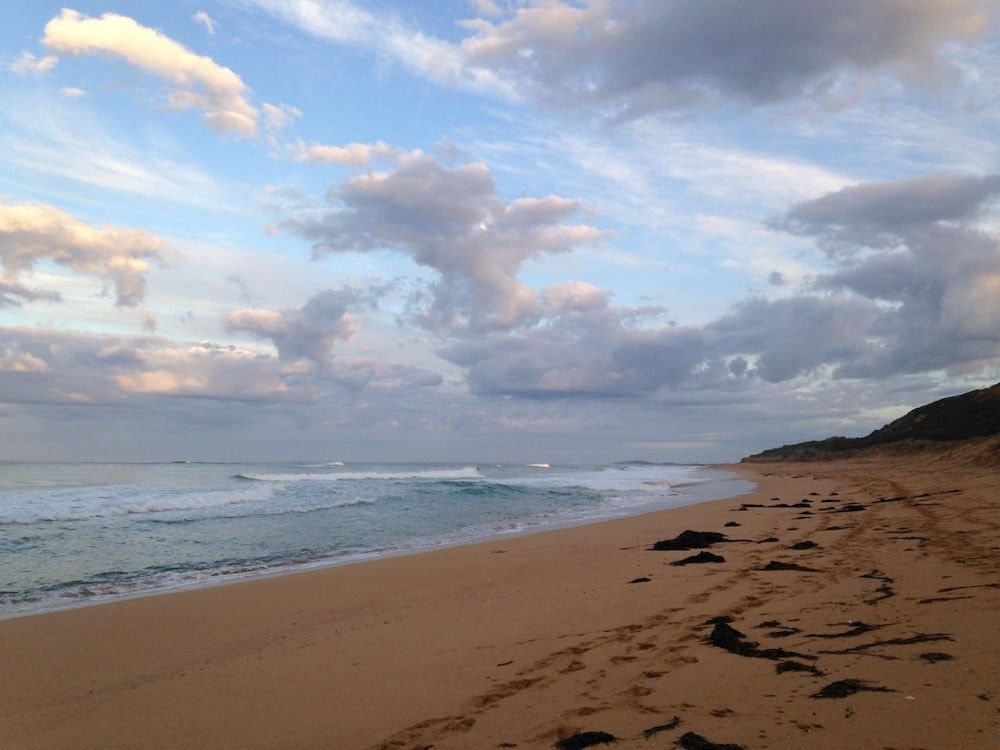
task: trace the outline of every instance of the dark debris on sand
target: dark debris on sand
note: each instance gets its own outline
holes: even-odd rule
[[[670,563],[671,566],[685,566],[690,564],[721,563],[726,562],[723,556],[714,554],[705,550],[697,554]]]
[[[794,544],[789,547],[790,549],[799,551],[804,550],[814,549],[819,547],[818,543],[810,540],[806,540]]]
[[[635,584],[649,582],[652,580],[648,577],[639,577],[629,581],[629,584]]]
[[[686,750],[744,750],[743,746],[730,743],[715,743],[693,732],[687,732],[677,740],[676,745]]]
[[[588,731],[557,741],[554,746],[560,750],[580,750],[597,745],[614,743],[618,739],[613,735],[600,731]]]
[[[742,525],[739,522],[731,521],[724,524],[725,527],[738,527]]]
[[[651,549],[655,551],[682,551],[708,548],[717,543],[728,541],[723,533],[685,530],[674,538],[655,542]]]
[[[780,561],[771,560],[767,565],[757,569],[763,571],[789,571],[812,572],[821,572],[816,569],[800,565],[796,563],[787,563]]]
[[[784,660],[775,665],[776,673],[780,674],[788,672],[804,672],[812,674],[816,676],[823,676],[825,673],[814,665],[810,664],[805,664],[791,660]]]
[[[859,621],[845,623],[835,623],[838,624],[844,624],[852,626],[848,630],[832,633],[811,633],[807,634],[808,637],[828,639],[847,638],[853,637],[877,630],[885,626],[882,625],[872,625]]]
[[[864,600],[864,604],[874,605],[884,600],[894,597],[896,592],[891,585],[895,580],[876,568],[868,573],[861,575],[860,578],[876,580],[883,582],[875,591],[876,595],[873,598]]]
[[[850,678],[832,682],[810,696],[815,699],[836,699],[845,698],[860,692],[896,692],[888,688],[882,686],[874,685],[866,681]]]
[[[930,642],[947,641],[953,642],[954,640],[950,635],[943,633],[920,633],[913,636],[901,638],[896,638],[870,642],[845,649],[834,651],[826,651],[821,653],[843,655],[857,653],[864,653],[871,649],[886,646],[904,646]]]
[[[726,622],[717,622],[705,642],[734,654],[750,658],[763,658],[777,661],[786,659],[797,658],[809,660],[816,660],[815,656],[798,653],[778,648],[761,649],[758,642],[747,640],[745,635],[731,626]]]
[[[643,730],[643,736],[647,740],[659,733],[675,729],[681,724],[681,718],[676,716],[666,723]]]
[[[953,655],[941,652],[926,652],[918,655],[918,658],[930,664],[946,661],[950,661],[954,659]]]

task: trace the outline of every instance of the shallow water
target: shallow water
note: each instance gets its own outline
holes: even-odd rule
[[[726,473],[695,466],[628,464],[597,466],[544,466],[369,464],[322,464],[0,464],[0,617],[37,612],[160,590],[311,566],[332,564],[685,505],[749,491],[753,485]]]

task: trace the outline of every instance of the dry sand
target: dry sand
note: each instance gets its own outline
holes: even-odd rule
[[[604,731],[619,737],[616,748],[671,747],[686,732],[748,748],[924,749],[1000,747],[1000,471],[980,466],[898,459],[892,460],[744,466],[737,470],[761,484],[754,495],[622,520],[416,555],[0,622],[0,748],[18,748],[541,748],[583,731]],[[726,562],[675,567],[668,564],[699,552],[653,552],[648,546],[687,529],[724,532],[736,541],[712,547]],[[830,683],[851,678],[878,689],[842,698],[811,698]],[[748,638],[729,642],[736,654],[706,642],[721,615]],[[790,660],[822,672],[778,671],[766,648],[797,652]],[[809,507],[739,509],[742,503],[794,503],[809,499]],[[818,571],[760,570],[770,561],[792,562]],[[675,719],[680,723],[645,740],[643,731]],[[790,544],[813,540],[816,548],[792,550]]]

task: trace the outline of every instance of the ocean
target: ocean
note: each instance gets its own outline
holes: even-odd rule
[[[0,463],[0,617],[48,611],[153,592],[411,552],[686,505],[748,492],[754,485],[728,473],[700,466],[634,463],[588,466],[429,464],[235,464],[182,462],[162,464]]]

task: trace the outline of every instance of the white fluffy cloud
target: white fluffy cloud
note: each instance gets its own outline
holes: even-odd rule
[[[58,58],[54,56],[49,55],[38,58],[33,53],[25,51],[8,64],[8,70],[18,75],[37,74],[43,74],[54,68],[58,62]]]
[[[142,230],[118,227],[97,228],[81,222],[61,210],[47,205],[23,204],[18,205],[0,205],[0,259],[2,266],[0,277],[0,306],[5,296],[25,300],[58,297],[55,293],[28,289],[16,283],[17,278],[31,271],[37,262],[45,260],[67,267],[78,273],[112,282],[115,287],[117,305],[134,306],[143,301],[145,290],[145,279],[150,260],[163,260],[168,249],[161,239]]]
[[[250,137],[258,134],[258,109],[250,102],[250,91],[238,74],[208,57],[194,53],[178,42],[156,30],[142,25],[131,18],[107,12],[98,18],[84,16],[75,10],[65,9],[45,25],[43,43],[54,52],[64,55],[80,55],[101,54],[123,59],[130,64],[163,79],[171,86],[170,105],[177,108],[193,107],[202,110],[203,121],[218,132]]]

